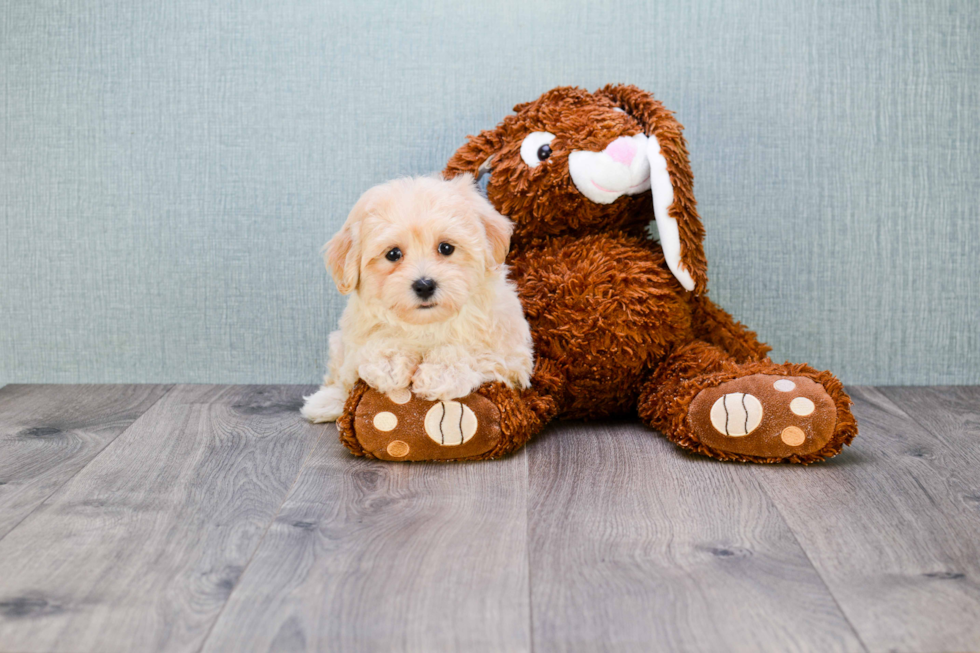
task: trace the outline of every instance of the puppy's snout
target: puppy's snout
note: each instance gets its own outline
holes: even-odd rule
[[[415,280],[412,284],[412,288],[416,295],[423,300],[428,299],[435,293],[437,286],[436,282],[430,278],[425,277]]]

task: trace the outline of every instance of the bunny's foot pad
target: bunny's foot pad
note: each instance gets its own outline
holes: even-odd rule
[[[834,402],[822,385],[806,377],[753,374],[701,390],[692,402],[688,413],[692,428],[701,444],[722,452],[761,459],[790,461],[820,452],[832,439],[837,422],[837,410]]]
[[[342,440],[355,453],[387,461],[446,461],[484,458],[497,447],[501,439],[500,418],[498,408],[488,399],[477,392],[452,401],[428,401],[416,396],[406,389],[386,395],[370,388],[361,393],[355,407],[348,404],[347,410],[353,410],[353,419],[345,423],[353,429],[353,434],[343,433],[345,424],[341,424]],[[347,441],[352,434],[357,443]]]

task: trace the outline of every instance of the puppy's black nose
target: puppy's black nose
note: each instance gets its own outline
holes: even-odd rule
[[[433,279],[429,278],[421,278],[414,281],[412,285],[412,289],[418,297],[424,300],[430,298],[435,292],[437,285]]]

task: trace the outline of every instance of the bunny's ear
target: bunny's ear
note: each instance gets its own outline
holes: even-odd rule
[[[492,160],[503,144],[503,139],[500,127],[493,130],[485,130],[478,135],[467,137],[467,142],[456,151],[450,159],[443,173],[444,179],[451,179],[463,173],[470,173],[477,181],[492,169]]]
[[[681,125],[665,107],[650,94],[632,85],[609,85],[596,92],[596,95],[607,97],[640,123],[650,140],[647,148],[650,161],[651,175],[650,179],[654,205],[654,211],[662,249],[670,269],[685,288],[701,295],[707,288],[707,264],[703,249],[704,229],[697,212],[693,189],[693,178]]]

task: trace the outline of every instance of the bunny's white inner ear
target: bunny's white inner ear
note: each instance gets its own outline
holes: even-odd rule
[[[493,172],[491,166],[494,156],[492,153],[478,168],[477,173],[475,177],[475,181],[480,182],[483,177],[488,173]]]
[[[693,279],[680,260],[680,248],[679,231],[677,221],[668,214],[669,208],[673,202],[674,196],[673,188],[667,168],[667,164],[655,135],[650,133],[646,150],[650,166],[650,182],[655,216],[660,242],[668,267],[684,288],[690,292],[696,287]]]

